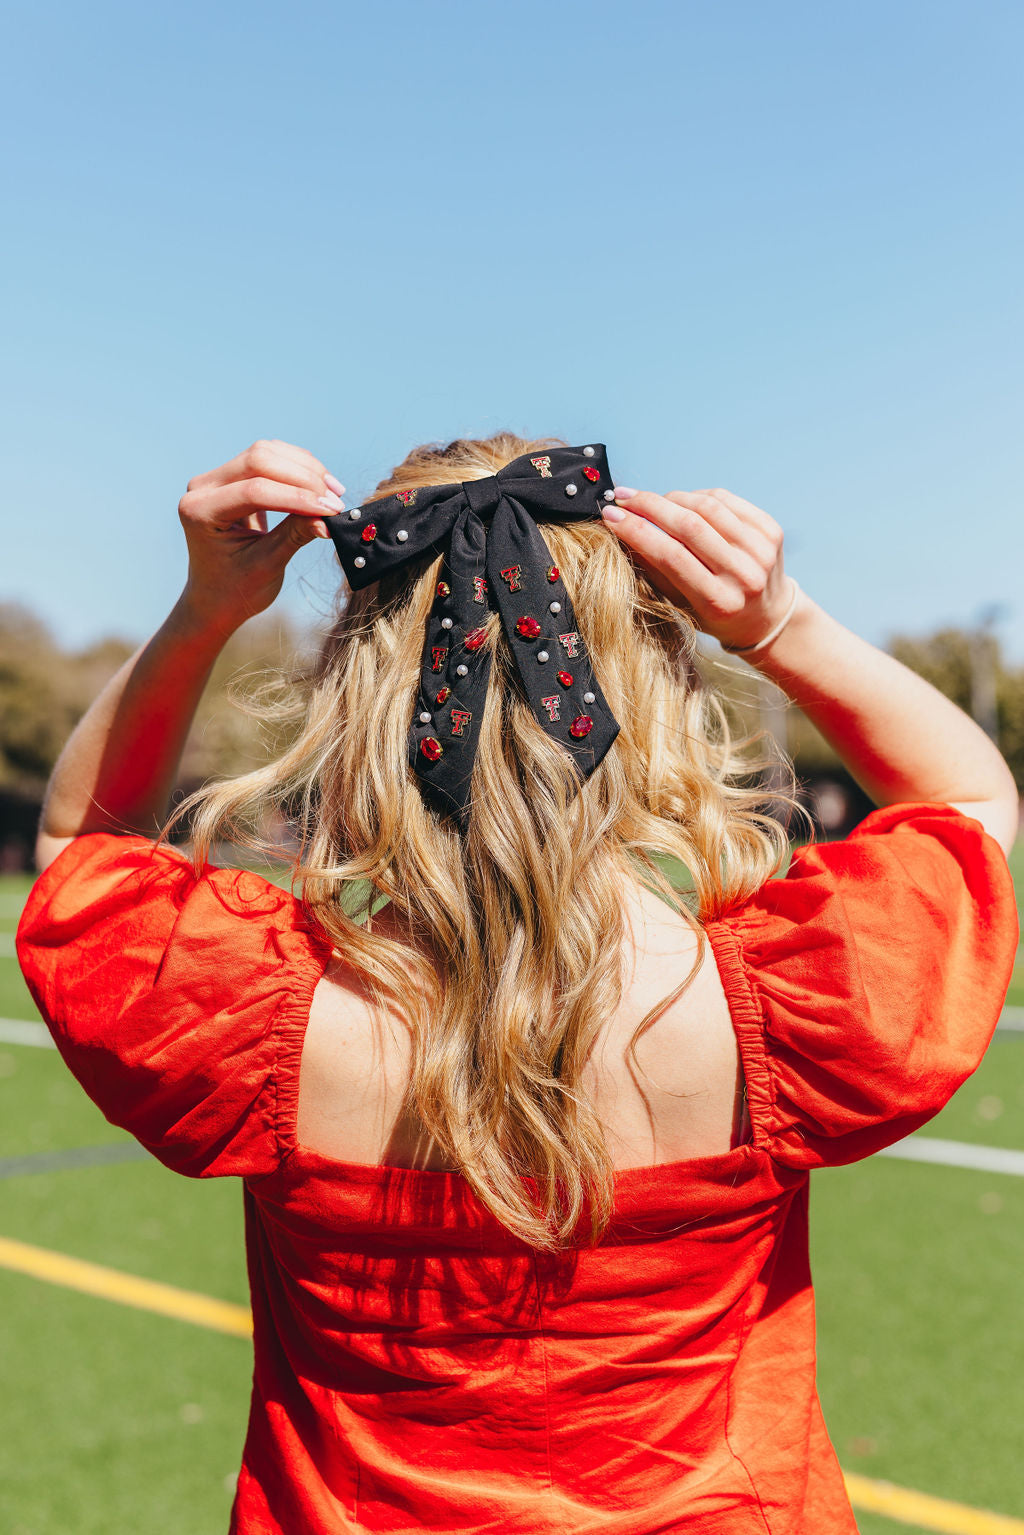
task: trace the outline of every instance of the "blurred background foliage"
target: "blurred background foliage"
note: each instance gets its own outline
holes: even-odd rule
[[[79,650],[63,648],[37,615],[17,604],[0,602],[0,868],[30,868],[36,821],[47,779],[72,728],[107,681],[136,649],[132,640],[112,635]],[[230,776],[255,766],[287,744],[283,736],[248,712],[245,701],[264,684],[309,658],[320,640],[316,629],[302,629],[282,613],[272,611],[248,622],[232,637],[215,666],[181,765],[177,793],[187,792],[211,777]],[[804,799],[824,834],[844,835],[871,807],[817,729],[770,683],[738,658],[724,656],[712,642],[702,643],[698,664],[706,682],[720,692],[735,731],[742,736],[765,729],[792,758]],[[985,625],[974,631],[948,627],[923,636],[894,634],[887,650],[973,716],[996,741],[1024,791],[1024,667],[1005,663],[997,637]]]

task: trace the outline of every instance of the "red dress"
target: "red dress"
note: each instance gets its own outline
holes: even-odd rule
[[[242,1176],[256,1350],[251,1412],[231,1530],[238,1535],[336,1535],[340,1532],[466,1532],[470,1535],[662,1535],[855,1535],[856,1527],[816,1394],[814,1318],[807,1231],[809,1170],[864,1158],[922,1126],[981,1062],[1006,996],[1019,933],[1005,854],[977,821],[939,803],[877,809],[844,841],[797,850],[787,873],[707,929],[729,1002],[748,1087],[753,1140],[722,1154],[617,1173],[617,1215],[603,1243],[548,1257],[523,1246],[490,1216],[459,1175],[339,1163],[302,1149],[295,1137],[299,1060],[311,999],[329,954],[297,900],[249,873],[209,869],[197,881],[187,862],[139,837],[80,836],[36,882],[19,928],[19,954],[32,991],[68,1066],[111,1121],[128,1129],[170,1168],[191,1176]]]

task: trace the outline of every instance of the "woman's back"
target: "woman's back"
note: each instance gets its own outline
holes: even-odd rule
[[[615,1169],[717,1154],[739,1144],[749,1133],[742,1068],[728,1003],[710,945],[696,976],[641,1037],[635,1054],[646,1077],[638,1074],[626,1050],[637,1024],[691,972],[699,942],[692,926],[638,883],[622,893],[631,922],[622,945],[623,993],[621,1005],[601,1032],[579,1085],[601,1121]],[[427,1142],[425,1130],[403,1106],[410,1075],[413,1043],[408,1025],[394,1009],[387,1010],[385,1025],[378,1024],[360,978],[341,960],[332,963],[315,991],[302,1054],[297,1132],[300,1145],[343,1162],[454,1170]],[[373,918],[373,931],[392,931],[386,908]]]

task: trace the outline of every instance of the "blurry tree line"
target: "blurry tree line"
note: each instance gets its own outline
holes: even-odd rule
[[[69,734],[92,700],[137,647],[131,641],[111,636],[78,650],[62,647],[39,617],[21,605],[0,603],[0,867],[28,868],[45,783]],[[273,610],[247,623],[224,648],[203,699],[181,766],[178,792],[187,792],[212,776],[227,776],[256,766],[285,744],[245,711],[244,697],[270,673],[290,669],[296,657],[310,654],[318,638]],[[826,830],[841,835],[866,814],[871,805],[843,768],[826,741],[774,686],[735,658],[719,656],[716,647],[700,655],[700,672],[724,697],[731,721],[741,734],[767,729],[791,755],[809,807]],[[926,636],[894,635],[886,646],[892,655],[924,677],[991,732],[1024,793],[1024,666],[1007,666],[995,635],[948,627]],[[821,785],[833,792],[831,822],[819,794]]]

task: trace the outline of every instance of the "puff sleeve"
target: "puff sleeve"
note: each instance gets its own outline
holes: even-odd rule
[[[1020,935],[1012,881],[1003,850],[978,821],[945,804],[912,803],[873,810],[845,840],[797,849],[785,878],[771,880],[725,920],[739,942],[746,978],[762,1013],[771,1100],[768,1146],[775,1159],[796,1169],[845,1164],[867,1156],[909,1134],[935,1115],[980,1064],[1003,1007]]]
[[[183,855],[138,836],[81,835],[65,848],[33,886],[19,926],[16,949],[28,986],[68,1067],[109,1121],[128,1130],[169,1168],[189,1176],[260,1175],[273,1171],[281,1159],[276,1110],[275,1057],[280,1033],[305,1014],[331,951],[294,897],[248,872],[207,867],[199,877]]]

